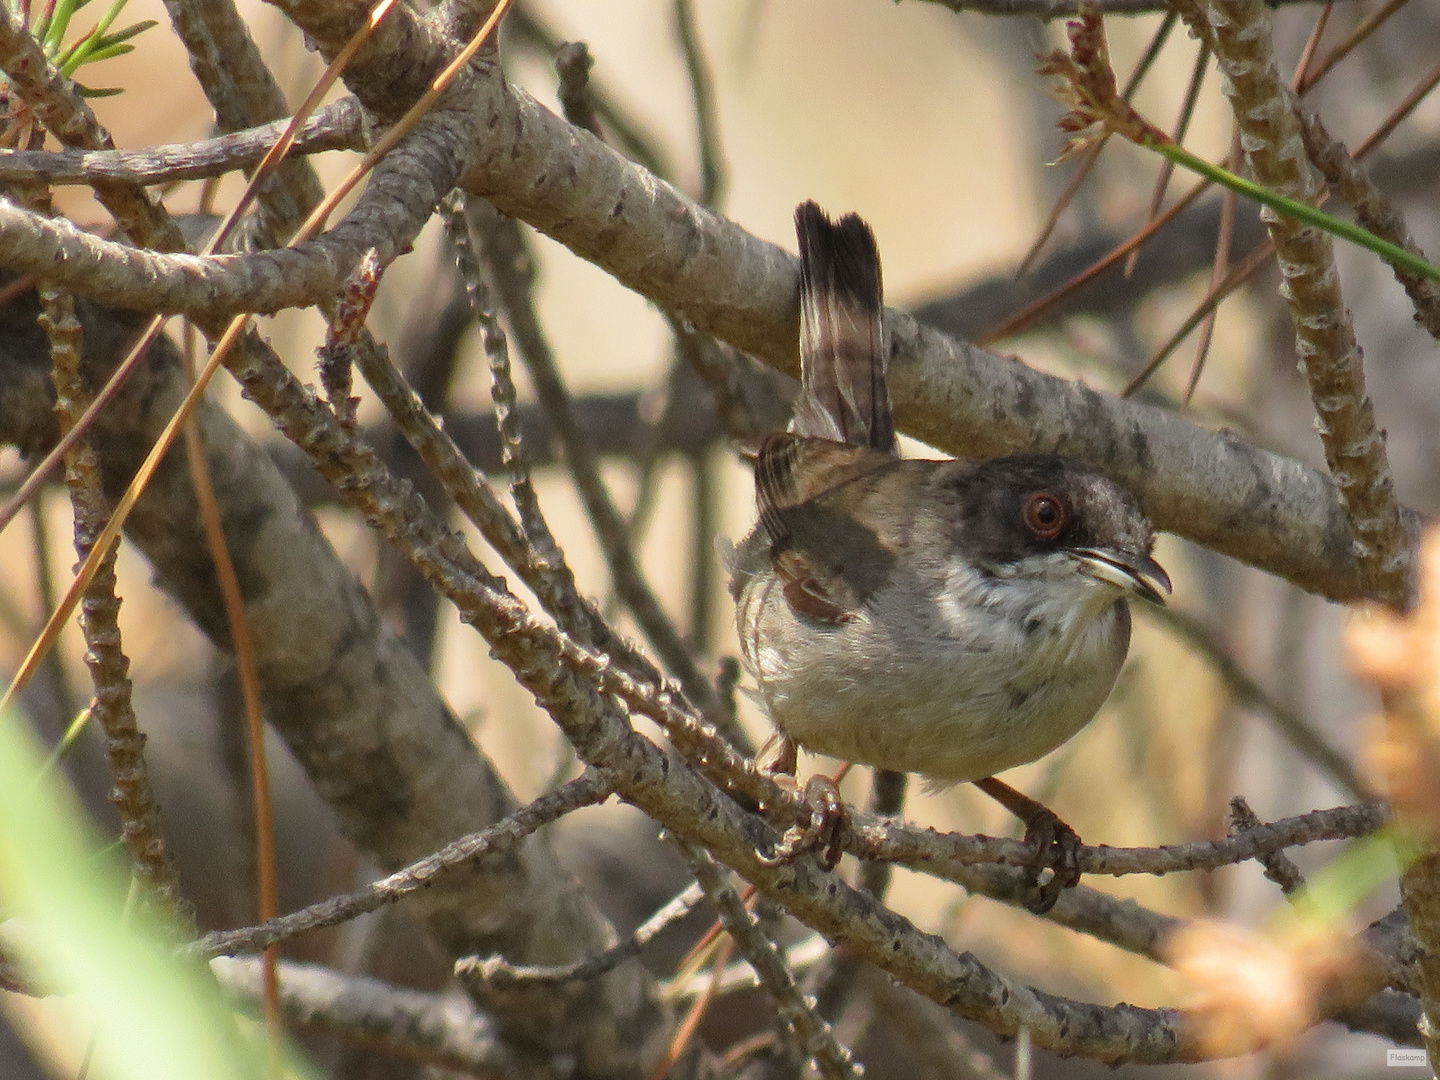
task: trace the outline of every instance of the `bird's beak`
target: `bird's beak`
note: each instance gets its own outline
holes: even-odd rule
[[[1089,548],[1073,550],[1072,554],[1084,572],[1126,591],[1131,592],[1157,605],[1164,606],[1165,602],[1160,590],[1167,594],[1173,591],[1170,579],[1165,570],[1148,554]]]

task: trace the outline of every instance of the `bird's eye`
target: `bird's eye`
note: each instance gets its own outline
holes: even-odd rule
[[[1047,492],[1039,492],[1029,495],[1024,504],[1022,513],[1024,524],[1038,538],[1048,540],[1056,538],[1063,531],[1068,519],[1068,514],[1064,503],[1056,496]]]

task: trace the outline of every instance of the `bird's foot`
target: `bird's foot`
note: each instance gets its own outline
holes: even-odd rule
[[[769,854],[757,853],[762,864],[773,867],[788,864],[811,852],[821,852],[827,868],[834,868],[841,856],[841,831],[846,812],[838,786],[830,777],[818,774],[810,777],[801,791],[792,776],[777,773],[773,778],[783,786],[792,787],[799,793],[809,809],[809,818],[804,824],[794,826],[787,830],[780,842]]]
[[[1026,867],[1024,907],[1035,914],[1046,914],[1052,909],[1063,891],[1076,885],[1080,881],[1079,854],[1082,844],[1078,834],[1052,811],[1043,806],[1026,821],[1025,843],[1035,846],[1035,855]],[[1041,884],[1040,877],[1047,868],[1051,871],[1050,877]]]
[[[1035,854],[1026,867],[1024,908],[1036,914],[1045,914],[1051,910],[1064,890],[1077,884],[1080,880],[1079,855],[1082,845],[1078,834],[1047,807],[993,776],[974,781],[975,786],[999,802],[1019,818],[1026,825],[1025,842],[1034,846]],[[1039,878],[1047,868],[1052,875],[1042,884]]]

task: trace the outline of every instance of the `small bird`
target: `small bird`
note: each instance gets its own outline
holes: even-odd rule
[[[900,459],[886,377],[879,252],[871,228],[854,213],[833,221],[812,201],[795,211],[801,261],[801,390],[788,431],[765,436],[754,462],[759,524],[735,551],[731,583],[744,662],[781,737],[775,761],[793,773],[796,746],[843,760],[922,776],[933,790],[972,781],[1020,816],[1037,851],[1029,876],[1031,910],[1049,910],[1062,889],[1078,881],[1078,838],[1053,812],[992,776],[1037,759],[1068,740],[1093,718],[1111,690],[1129,648],[1131,595],[1159,604],[1171,581],[1151,555],[1154,531],[1134,496],[1117,483],[1063,455],[1021,454],[983,462]],[[1042,888],[1038,879],[1046,866],[1054,872]]]

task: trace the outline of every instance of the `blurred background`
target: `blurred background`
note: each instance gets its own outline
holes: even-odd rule
[[[1052,163],[1063,145],[1034,53],[1062,44],[1062,23],[956,12],[914,0],[694,0],[694,22],[713,85],[718,207],[753,233],[793,250],[792,208],[810,197],[834,213],[856,210],[874,226],[884,259],[888,300],[957,335],[979,338],[1140,228],[1148,215],[1161,160],[1129,145],[1109,144],[1024,275],[1015,275],[1077,166]],[[1229,798],[1242,793],[1262,820],[1355,800],[1343,785],[1276,731],[1274,711],[1296,715],[1355,764],[1374,702],[1347,672],[1339,641],[1345,610],[1167,535],[1156,554],[1173,575],[1180,626],[1140,614],[1129,661],[1109,702],[1086,731],[1053,755],[1005,778],[1051,806],[1090,843],[1149,845],[1224,835]],[[754,521],[750,478],[677,363],[671,328],[656,310],[556,244],[537,236],[540,314],[572,391],[606,451],[605,476],[622,508],[639,507],[644,570],[710,669],[738,651],[716,541],[739,540]],[[151,583],[141,556],[121,548],[122,626],[166,831],[205,929],[254,922],[252,830],[238,695],[228,663]],[[286,465],[338,549],[433,671],[444,695],[523,800],[576,772],[556,729],[472,633],[288,452],[260,414],[222,381],[214,392]],[[703,185],[695,111],[672,0],[525,1],[501,40],[510,77],[556,111],[555,43],[587,42],[594,93],[635,129],[669,180],[693,196]],[[1207,293],[1222,201],[1211,191],[1144,249],[1128,280],[1118,267],[991,346],[1036,367],[1119,393]],[[1182,405],[1198,348],[1192,333],[1137,394],[1324,468],[1273,265],[1223,303],[1192,401]],[[1168,969],[951,886],[899,870],[888,901],[924,929],[1041,988],[1103,1003],[1182,1004],[1194,990]],[[1402,502],[1430,514],[1440,503],[1440,362],[1398,285],[1375,259],[1339,244],[1339,263]],[[485,441],[490,378],[436,222],[387,274],[369,325],[410,372],[442,350],[442,411]],[[1333,133],[1353,147],[1387,116],[1440,56],[1440,0],[1411,0],[1323,77],[1309,97]],[[211,116],[157,0],[132,0],[126,18],[158,18],[133,54],[97,66],[90,83],[125,89],[95,106],[122,148],[206,138]],[[624,933],[685,885],[683,870],[638,812],[612,806],[575,815],[556,830],[555,843]],[[69,500],[56,488],[0,538],[0,665],[13,672],[70,574]],[[376,875],[343,840],[279,740],[272,740],[284,911],[356,886]],[[285,954],[428,989],[444,985],[449,965],[408,925],[403,906],[294,941]],[[1396,1077],[1424,1071],[1385,1068],[1384,1041],[1325,1024],[1287,1049],[1216,1065],[1117,1070],[1120,1076]],[[1402,209],[1422,249],[1440,250],[1440,99],[1421,103],[1371,159],[1371,173]],[[1170,914],[1215,914],[1259,926],[1283,900],[1255,863],[1206,874],[1091,880],[1089,884]],[[73,1075],[81,1050],[57,1035],[50,1003],[0,994],[11,1047],[0,1052],[4,1076]],[[586,593],[605,600],[611,589],[592,531],[563,468],[538,469],[540,499]],[[23,703],[38,730],[53,742],[89,695],[74,629]],[[1146,117],[1172,130],[1191,86],[1198,46],[1177,28],[1134,97]],[[276,10],[250,1],[241,7],[293,105],[322,67]],[[935,828],[1019,835],[1004,813],[967,787],[929,797],[915,787],[905,816]],[[1199,89],[1185,145],[1215,161],[1231,146],[1231,117],[1212,66]],[[313,310],[264,321],[263,332],[309,382],[323,326]],[[419,1068],[316,1037],[314,1060],[333,1077],[406,1076]],[[114,830],[99,739],[87,736],[65,765],[104,830]],[[769,1024],[763,1000],[737,994],[715,1008],[704,1034],[719,1049]],[[1116,70],[1125,79],[1163,22],[1154,15],[1107,20]],[[1303,3],[1275,12],[1282,70],[1297,64],[1323,6]],[[927,1075],[896,1040],[876,1036],[857,1046],[873,1077]],[[226,204],[241,189],[233,176],[211,193],[183,183],[165,201],[178,214]],[[1324,56],[1380,4],[1336,3],[1316,52]],[[666,974],[706,920],[693,918],[646,954]],[[1231,656],[1274,706],[1244,704],[1213,660]],[[1235,216],[1232,262],[1262,239],[1255,207],[1241,203]],[[88,196],[65,188],[60,207],[83,225],[107,221]],[[1111,1076],[1108,1067],[1039,1058],[1038,1076]],[[1382,889],[1354,913],[1357,927],[1392,910],[1398,895]],[[1014,1052],[976,1030],[965,1032],[1007,1072]],[[348,171],[353,156],[330,152],[315,161],[327,182]],[[741,718],[758,744],[769,734],[760,710],[743,700]],[[1333,859],[1334,844],[1294,853],[1304,871]],[[366,398],[360,417],[389,446],[379,407]],[[24,463],[5,450],[0,477],[18,483]],[[855,769],[844,792],[863,802],[869,776]],[[1194,181],[1175,176],[1166,205]],[[536,460],[553,460],[537,434]]]

